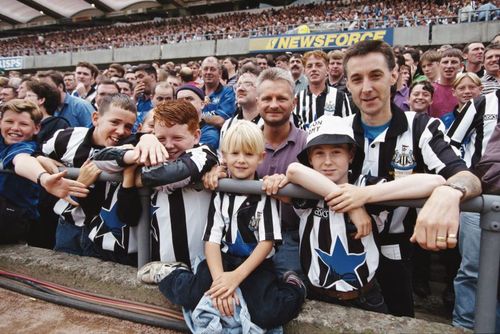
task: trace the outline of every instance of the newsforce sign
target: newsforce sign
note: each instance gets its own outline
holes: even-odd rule
[[[0,68],[2,68],[6,70],[15,70],[22,69],[23,67],[23,57],[0,57]]]
[[[392,46],[393,42],[393,28],[386,29],[364,30],[342,32],[303,34],[250,38],[249,43],[249,48],[250,52],[266,52],[303,51],[315,49],[334,49],[345,48],[364,40],[383,40]]]

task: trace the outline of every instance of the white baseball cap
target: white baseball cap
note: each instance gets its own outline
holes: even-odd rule
[[[337,116],[325,115],[319,118],[310,124],[307,130],[308,135],[305,147],[297,156],[297,158],[302,164],[309,165],[308,152],[309,148],[318,145],[331,144],[329,145],[350,144],[357,145],[356,141],[355,141],[352,127],[347,123],[345,119]]]

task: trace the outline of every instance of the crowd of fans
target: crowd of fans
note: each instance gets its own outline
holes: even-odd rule
[[[131,24],[119,24],[81,29],[63,29],[57,32],[0,39],[0,56],[20,56],[50,54],[75,51],[137,46],[143,45],[168,44],[198,40],[227,39],[242,37],[284,34],[305,23],[312,30],[332,29],[349,30],[394,27],[428,26],[434,24],[450,24],[480,20],[492,20],[498,16],[495,5],[485,0],[491,5],[486,12],[473,12],[487,8],[473,1],[460,0],[446,1],[374,1],[370,0],[354,1],[336,0],[323,3],[285,7],[281,9],[270,9],[255,13],[242,11],[214,16],[192,16],[168,19],[156,19],[151,21]]]

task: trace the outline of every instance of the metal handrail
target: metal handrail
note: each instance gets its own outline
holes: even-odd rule
[[[496,292],[499,280],[500,258],[500,195],[483,195],[473,198],[461,204],[459,208],[463,211],[480,213],[481,236],[478,281],[474,329],[476,333],[493,333],[495,330],[497,294],[492,293],[492,289]],[[138,266],[140,267],[150,261],[150,209],[149,211],[151,188],[139,188],[142,209],[142,213],[138,226]],[[220,179],[217,191],[253,194],[263,194],[262,187],[262,181],[253,180],[241,181],[230,179]],[[320,196],[294,184],[289,184],[279,190],[278,195],[300,198],[313,199],[320,199]],[[376,203],[391,206],[402,206],[418,208],[423,206],[425,199],[418,199],[414,200],[401,200]],[[102,172],[96,181],[104,181],[119,182],[123,179],[121,174]],[[76,179],[79,173],[79,168],[59,168],[68,171],[66,177]]]

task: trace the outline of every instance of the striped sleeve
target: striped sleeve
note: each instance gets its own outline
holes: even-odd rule
[[[465,138],[475,129],[473,128],[481,127],[482,123],[482,117],[484,113],[484,107],[482,107],[485,101],[485,97],[481,97],[475,101],[475,103],[471,100],[464,106],[459,114],[448,130],[447,135],[450,137],[452,145],[458,148],[460,148]]]
[[[257,215],[261,214],[263,221],[259,221],[259,241],[269,240],[276,241],[282,240],[281,231],[281,221],[280,216],[278,212],[278,204],[276,200],[266,195],[262,195],[262,198],[258,205],[256,212]]]
[[[413,136],[418,138],[418,146],[421,152],[422,159],[426,167],[427,171],[431,171],[439,174],[446,178],[448,178],[460,171],[467,170],[465,163],[460,158],[450,144],[449,139],[445,134],[445,128],[443,123],[439,120],[422,113],[417,113],[413,120]]]
[[[51,158],[52,159],[57,160],[59,161],[62,156],[62,153],[61,155],[57,153],[56,147],[60,146],[59,144],[62,140],[61,141],[61,137],[65,137],[69,138],[70,137],[73,130],[74,129],[71,128],[67,129],[63,129],[56,131],[52,137],[42,145],[42,150],[43,154]],[[56,144],[57,141],[57,146]]]
[[[203,240],[215,243],[220,244],[224,235],[225,226],[224,221],[221,210],[221,201],[225,194],[214,192],[210,203],[207,220],[204,233]]]

